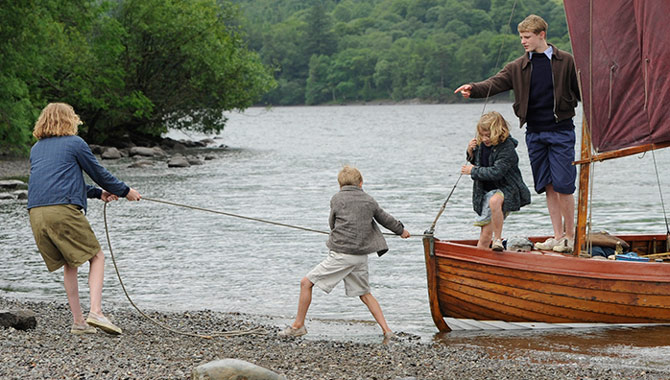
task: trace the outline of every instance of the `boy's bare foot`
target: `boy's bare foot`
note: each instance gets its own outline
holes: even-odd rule
[[[396,339],[396,336],[393,331],[388,331],[384,333],[384,337],[382,343],[383,344],[390,344],[391,342],[392,341]]]

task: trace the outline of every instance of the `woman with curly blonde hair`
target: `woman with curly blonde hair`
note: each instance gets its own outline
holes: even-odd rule
[[[115,177],[97,161],[86,142],[77,135],[78,127],[82,122],[71,106],[64,103],[50,103],[42,111],[32,133],[39,141],[31,148],[30,161],[30,173],[28,195],[28,206],[31,226],[37,246],[49,272],[64,267],[64,285],[73,319],[71,334],[84,334],[96,332],[96,327],[110,334],[120,334],[121,330],[102,314],[102,290],[104,274],[104,255],[85,215],[87,207],[87,198],[97,198],[107,202],[123,197],[129,200],[140,200],[140,194]],[[86,262],[90,263],[89,277],[90,309],[88,316],[85,320],[80,306],[77,276],[79,266]],[[86,172],[102,189],[85,183],[82,171]]]

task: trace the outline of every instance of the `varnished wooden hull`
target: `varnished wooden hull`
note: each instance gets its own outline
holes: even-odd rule
[[[670,263],[650,262],[634,262],[590,259],[548,252],[494,252],[488,249],[477,249],[474,241],[441,241],[426,235],[424,242],[430,304],[433,320],[440,331],[450,331],[444,317],[513,322],[643,324],[650,323],[670,323]],[[621,236],[639,252],[646,253],[653,251],[663,252],[665,248],[665,235]]]

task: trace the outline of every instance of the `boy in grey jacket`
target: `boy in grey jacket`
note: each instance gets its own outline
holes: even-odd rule
[[[376,201],[362,190],[363,179],[359,170],[346,165],[338,174],[340,191],[333,196],[330,203],[331,207],[329,222],[331,230],[326,246],[330,249],[329,255],[300,281],[300,292],[297,315],[293,324],[279,333],[280,336],[293,337],[305,335],[307,331],[304,325],[307,312],[311,303],[313,286],[316,285],[328,294],[342,280],[345,285],[346,296],[358,296],[368,308],[383,331],[385,344],[395,336],[387,324],[380,306],[375,297],[371,294],[368,279],[368,254],[375,252],[380,256],[388,251],[388,247],[382,234],[375,221],[403,238],[411,237],[401,222],[380,208]]]

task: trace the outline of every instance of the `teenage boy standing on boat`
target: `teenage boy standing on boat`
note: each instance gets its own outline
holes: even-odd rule
[[[368,281],[368,254],[375,252],[380,256],[389,250],[376,221],[403,238],[410,238],[410,234],[404,227],[402,223],[383,210],[372,197],[362,190],[363,179],[359,170],[346,165],[338,174],[338,182],[341,190],[331,198],[329,221],[331,231],[326,244],[330,250],[329,255],[300,281],[300,291],[297,316],[292,325],[279,332],[279,336],[294,337],[305,335],[307,331],[304,325],[307,312],[311,303],[313,286],[316,285],[328,294],[340,281],[344,281],[346,295],[359,297],[368,308],[376,321],[383,330],[385,344],[395,336],[388,326],[379,303],[371,293]]]
[[[555,236],[542,243],[536,243],[536,248],[561,252],[572,252],[575,232],[574,220],[576,167],[571,164],[574,160],[575,136],[573,118],[580,95],[573,56],[546,42],[547,22],[537,15],[530,15],[517,26],[522,44],[526,53],[519,58],[509,63],[498,73],[485,81],[465,84],[456,89],[455,93],[459,92],[466,98],[482,98],[513,89],[515,98],[513,108],[520,121],[521,126],[526,125],[526,140],[534,181],[535,190],[539,194],[546,192],[547,205]]]

